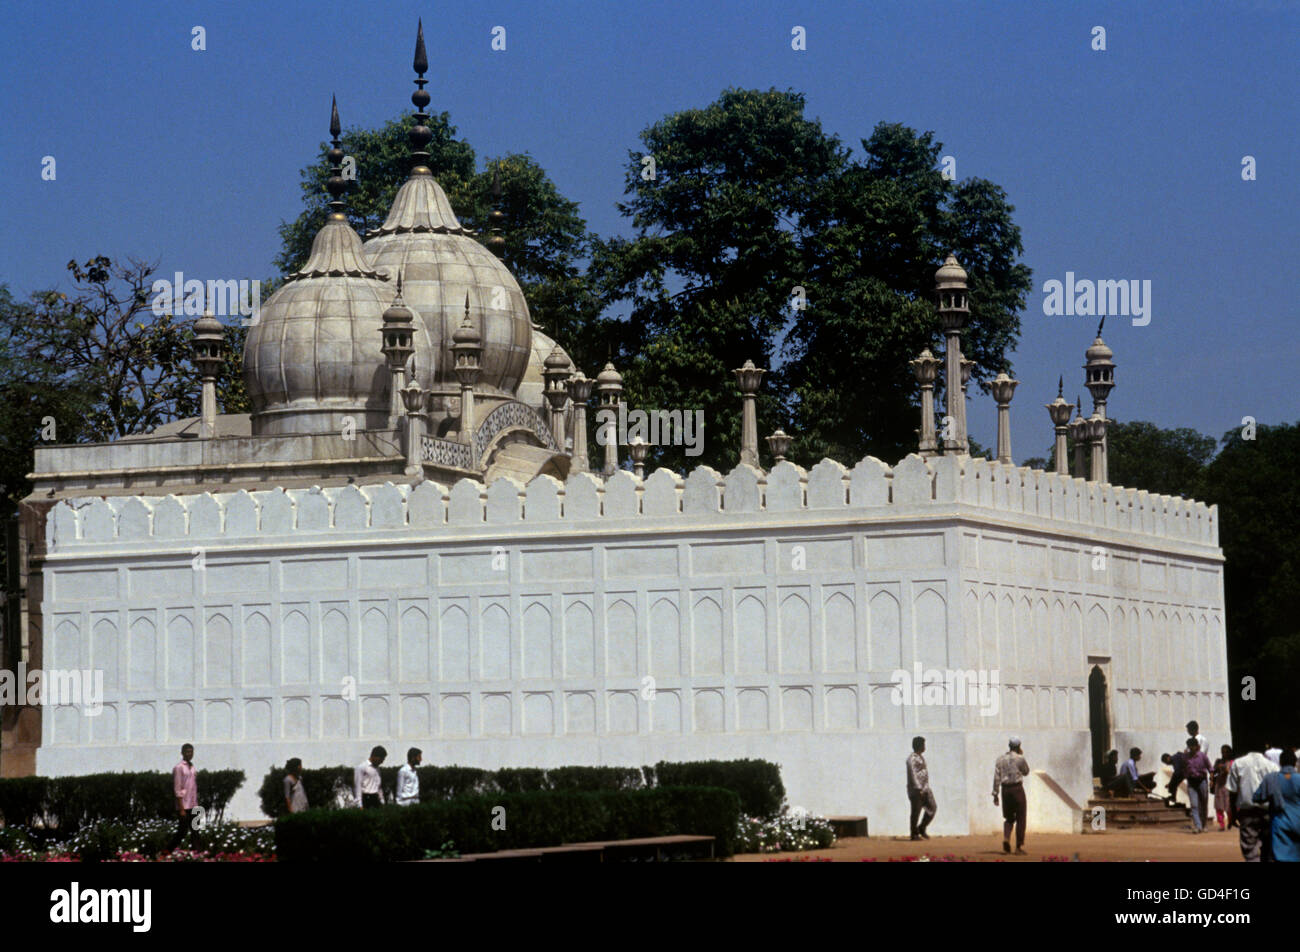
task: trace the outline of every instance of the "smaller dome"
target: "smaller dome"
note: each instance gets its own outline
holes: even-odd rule
[[[224,327],[221,322],[215,319],[211,312],[206,312],[194,323],[193,328],[196,336],[208,336],[212,335],[223,336],[224,332]]]
[[[1113,356],[1113,352],[1104,342],[1101,337],[1097,337],[1094,342],[1086,351],[1086,357],[1089,362],[1109,361]]]
[[[552,349],[542,364],[546,370],[568,370],[571,366],[571,362],[569,358],[557,343]]]
[[[965,288],[968,274],[961,266],[954,255],[949,254],[942,265],[936,272],[935,276],[937,289]]]
[[[623,381],[622,375],[618,373],[611,361],[607,363],[595,380],[598,387],[610,386],[615,385],[621,386]]]
[[[471,344],[476,345],[481,343],[481,337],[466,314],[465,318],[457,328],[453,335],[453,344],[459,345],[464,344]]]
[[[386,327],[406,325],[411,325],[414,321],[414,314],[410,309],[401,304],[400,299],[383,312],[383,322]]]

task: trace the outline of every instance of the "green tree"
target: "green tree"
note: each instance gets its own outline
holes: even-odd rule
[[[1300,423],[1258,426],[1252,440],[1235,430],[1224,435],[1220,452],[1197,476],[1193,488],[1196,498],[1219,507],[1219,535],[1225,558],[1224,579],[1229,670],[1228,690],[1235,742],[1254,747],[1266,739],[1294,743],[1300,736],[1300,720],[1293,691],[1300,680],[1300,617],[1294,609],[1300,598],[1300,487],[1294,475],[1300,471]],[[1254,699],[1242,697],[1247,683],[1253,684]]]
[[[1148,421],[1123,422],[1112,419],[1107,430],[1108,453],[1107,457],[1108,479],[1113,485],[1156,493],[1195,498],[1202,470],[1214,455],[1217,444],[1216,439],[1189,428],[1164,429]],[[1026,460],[1024,465],[1039,463],[1048,470],[1055,469],[1055,450],[1053,445],[1045,459]],[[1090,462],[1089,453],[1084,456]]]
[[[850,461],[870,453],[890,463],[915,450],[919,394],[909,363],[926,346],[939,355],[943,337],[933,299],[934,271],[948,253],[954,253],[969,275],[971,313],[962,337],[963,354],[975,362],[972,383],[987,391],[989,378],[1011,368],[1006,356],[1019,338],[1019,315],[1031,286],[1029,269],[1016,261],[1023,247],[1003,189],[981,178],[952,183],[938,169],[941,144],[902,125],[881,123],[862,144],[865,156],[822,183],[813,201],[803,255],[807,307],[794,313],[782,378],[791,398],[791,423],[798,440],[794,455],[807,465],[826,455]],[[936,407],[944,406],[942,375],[936,388]]]
[[[725,471],[737,462],[741,404],[731,371],[750,359],[759,367],[772,368],[793,289],[805,282],[801,245],[814,198],[823,182],[841,172],[847,156],[835,137],[804,116],[804,97],[793,92],[728,89],[712,104],[671,114],[641,132],[641,148],[630,153],[625,175],[628,200],[617,207],[632,222],[634,237],[601,242],[593,262],[602,296],[627,323],[621,365],[631,407],[704,410],[706,440],[702,458],[687,459],[679,446],[651,451],[654,462],[679,469],[705,462]],[[760,391],[758,410],[760,435],[784,422],[781,376],[771,374]]]
[[[1215,454],[1216,439],[1189,428],[1162,429],[1150,422],[1135,421],[1127,423],[1114,422],[1107,429],[1107,465],[1110,482],[1116,485],[1176,496],[1194,497],[1201,471]]]
[[[5,287],[0,296],[0,447],[3,455],[4,498],[8,511],[31,490],[25,475],[33,469],[33,446],[40,442],[103,442],[150,431],[165,423],[197,415],[201,385],[191,361],[193,333],[190,319],[151,311],[153,266],[133,259],[121,264],[103,255],[66,266],[74,282],[69,294],[54,288],[33,293],[29,302],[18,302]],[[242,381],[226,372],[218,393],[219,407],[224,413],[243,410]],[[244,329],[229,327],[228,370],[236,363]]]
[[[1030,281],[1029,270],[1016,262],[1021,242],[1002,189],[979,179],[953,185],[938,171],[940,144],[901,125],[881,124],[863,145],[865,157],[857,161],[819,122],[804,117],[804,97],[793,92],[728,89],[708,107],[674,113],[642,132],[642,150],[630,153],[626,177],[630,200],[619,207],[635,228],[634,238],[601,243],[593,267],[607,301],[623,307],[632,327],[627,382],[631,404],[704,410],[708,436],[703,461],[725,471],[737,461],[740,405],[729,372],[748,358],[771,369],[759,401],[759,433],[784,425],[796,438],[791,458],[810,465],[826,455],[849,462],[869,452],[891,462],[915,449],[918,393],[907,361],[942,339],[932,297],[933,273],[947,252],[955,252],[971,274],[973,317],[963,342],[980,384],[1008,365],[1004,355],[1014,345]],[[695,464],[672,447],[658,452],[658,462],[678,466]],[[647,175],[646,156],[654,159],[654,177]]]

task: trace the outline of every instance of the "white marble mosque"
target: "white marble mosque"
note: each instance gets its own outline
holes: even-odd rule
[[[937,271],[938,308],[946,332],[947,438],[935,436],[932,392],[941,362],[926,351],[912,364],[922,391],[919,451],[891,466],[873,458],[803,468],[782,459],[789,439],[769,437],[776,464],[761,468],[752,401],[762,373],[751,365],[736,371],[745,411],[740,464],[731,472],[641,473],[645,447],[634,446],[635,472],[620,468],[612,446],[603,473],[587,471],[587,402],[617,400],[622,384],[612,365],[590,380],[534,325],[494,232],[484,245],[460,224],[425,162],[429,134],[423,39],[417,44],[413,168],[384,225],[363,243],[344,218],[338,169],[328,185],[335,200],[306,265],[266,302],[243,352],[251,415],[217,415],[214,393],[223,337],[215,319],[198,320],[195,360],[204,376],[203,416],[108,444],[37,447],[33,491],[21,508],[22,620],[4,656],[34,668],[103,670],[105,696],[98,716],[72,704],[6,708],[0,768],[6,776],[171,768],[181,743],[194,742],[199,767],[239,767],[249,775],[232,812],[253,819],[261,776],[293,755],[309,766],[357,763],[378,742],[395,758],[420,745],[428,762],[500,767],[756,757],[780,762],[791,803],[821,814],[867,814],[874,834],[907,830],[904,763],[914,733],[926,735],[939,834],[993,831],[1002,821],[989,796],[993,760],[1018,733],[1031,767],[1031,829],[1077,830],[1097,749],[1169,750],[1195,717],[1213,746],[1229,738],[1221,549],[1215,508],[1108,483],[1105,409],[1115,367],[1100,335],[1087,352],[1087,380],[1097,411],[1074,421],[1062,396],[1047,407],[1057,434],[1056,473],[1013,465],[1007,416],[1015,381],[994,381],[999,420],[997,462],[968,455],[960,334],[966,318],[966,274],[952,256]],[[923,681],[954,671],[991,677],[997,700],[900,698],[896,673],[921,668]],[[336,112],[331,163],[341,162]]]

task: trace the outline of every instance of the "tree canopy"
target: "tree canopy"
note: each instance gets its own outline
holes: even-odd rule
[[[592,268],[605,300],[630,321],[624,374],[630,403],[645,408],[704,409],[707,435],[703,460],[684,460],[680,448],[660,448],[655,461],[680,467],[703,461],[725,471],[737,461],[741,410],[729,372],[748,358],[772,370],[759,397],[759,431],[765,435],[781,425],[797,438],[790,457],[809,466],[827,454],[850,463],[869,452],[892,462],[915,448],[917,389],[907,361],[942,339],[932,299],[935,269],[947,253],[955,252],[971,274],[972,315],[963,350],[975,363],[977,384],[1010,366],[1006,354],[1018,338],[1020,310],[1031,287],[1029,269],[1016,261],[1022,246],[1003,190],[980,179],[951,183],[937,169],[941,144],[900,124],[879,124],[856,158],[816,120],[804,116],[805,98],[793,91],[729,89],[707,107],[676,112],[641,132],[642,149],[630,152],[625,183],[631,198],[618,207],[634,228],[634,237],[599,243]]]
[[[1253,439],[1246,439],[1240,429],[1225,433],[1219,454],[1196,475],[1192,491],[1197,498],[1219,507],[1219,536],[1225,558],[1224,581],[1229,671],[1227,687],[1235,738],[1257,745],[1267,739],[1279,743],[1300,742],[1300,714],[1293,692],[1300,681],[1300,616],[1294,609],[1300,594],[1300,488],[1294,475],[1300,471],[1300,423],[1258,426]]]

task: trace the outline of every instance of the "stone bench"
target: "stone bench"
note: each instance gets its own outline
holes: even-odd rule
[[[673,835],[671,836],[563,844],[559,846],[466,854],[459,857],[424,860],[419,862],[597,862],[626,860],[634,856],[643,856],[657,862],[663,862],[667,853],[679,854],[684,853],[701,854],[698,858],[713,859],[715,838],[710,836]]]
[[[869,837],[868,826],[868,818],[864,816],[831,816],[826,818],[830,824],[837,838],[856,837]]]
[[[609,841],[597,841],[575,844],[564,844],[568,846],[596,847],[601,849],[604,858],[615,860],[625,860],[631,856],[640,855],[657,862],[665,862],[665,852],[671,850],[675,853],[701,854],[699,858],[713,859],[715,838],[711,836],[685,835],[666,836]]]

